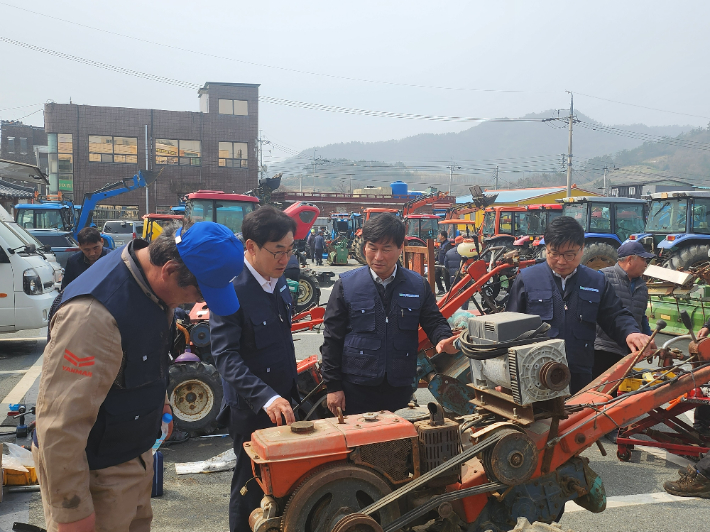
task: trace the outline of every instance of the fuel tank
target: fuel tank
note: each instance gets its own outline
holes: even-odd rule
[[[398,440],[407,440],[408,445],[415,446],[418,434],[413,424],[401,417],[387,411],[344,416],[342,424],[337,418],[300,422],[289,426],[273,427],[255,431],[250,441],[243,445],[252,462],[253,471],[265,494],[281,497],[287,495],[298,480],[318,466],[328,463],[347,459],[353,451],[373,445]]]

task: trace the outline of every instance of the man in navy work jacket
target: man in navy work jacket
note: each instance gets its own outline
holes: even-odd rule
[[[71,256],[67,261],[61,287],[62,291],[70,283],[78,277],[97,261],[98,259],[107,255],[110,251],[103,247],[103,240],[99,231],[93,227],[86,227],[79,231],[77,238],[80,251]]]
[[[322,358],[322,375],[327,386],[327,405],[331,412],[336,413],[339,406],[345,414],[357,414],[370,411],[388,410],[392,411],[406,407],[414,390],[416,375],[418,344],[418,329],[421,325],[438,352],[456,353],[452,331],[436,305],[436,299],[427,281],[418,274],[396,264],[403,250],[405,234],[404,224],[395,216],[385,213],[366,222],[363,228],[364,254],[368,265],[340,275],[333,288],[324,317],[324,342],[321,348]]]
[[[283,274],[293,251],[296,223],[284,213],[270,206],[265,206],[245,216],[242,227],[242,233],[245,243],[244,270],[233,282],[241,306],[237,312],[224,316],[211,312],[210,321],[212,351],[216,365],[222,377],[224,393],[223,405],[218,420],[229,426],[237,459],[232,481],[229,516],[230,531],[249,531],[248,519],[251,512],[259,506],[264,494],[256,482],[249,482],[246,494],[239,493],[253,476],[250,460],[243,447],[255,430],[277,425],[290,424],[295,420],[290,399],[299,400],[296,385],[297,372],[294,346],[290,329],[292,300]]]
[[[573,395],[592,381],[592,370],[594,363],[594,345],[597,324],[612,339],[620,345],[628,345],[631,351],[640,350],[650,337],[641,332],[632,313],[623,306],[612,286],[603,274],[580,264],[584,246],[584,231],[580,224],[571,217],[561,216],[551,222],[545,232],[546,262],[521,270],[511,288],[510,298],[507,307],[508,311],[540,315],[541,320],[550,324],[549,337],[564,339],[567,359],[571,374],[570,390]]]

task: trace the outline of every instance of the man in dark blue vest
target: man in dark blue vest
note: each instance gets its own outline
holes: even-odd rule
[[[237,459],[232,481],[229,514],[230,531],[249,531],[248,519],[251,512],[259,506],[264,494],[256,482],[248,482],[253,476],[250,460],[243,447],[255,430],[277,425],[290,424],[295,420],[291,404],[292,399],[298,401],[296,360],[290,325],[292,301],[284,274],[293,250],[296,222],[281,211],[269,206],[265,206],[245,216],[241,230],[245,243],[245,269],[232,283],[242,307],[236,313],[225,315],[212,311],[210,317],[212,354],[223,381],[224,397],[218,420],[229,426]],[[246,493],[239,492],[246,486]]]
[[[594,345],[597,324],[612,339],[620,345],[627,345],[632,351],[640,350],[650,337],[641,332],[632,313],[624,307],[611,285],[604,275],[580,264],[584,246],[584,230],[577,221],[570,217],[557,217],[547,227],[544,236],[546,248],[546,262],[521,270],[511,288],[507,311],[539,315],[543,321],[550,324],[549,337],[564,339],[567,359],[571,374],[570,390],[573,395],[592,381],[592,370],[594,363]]]
[[[103,248],[103,240],[99,231],[94,227],[84,227],[77,235],[77,240],[79,245],[80,251],[71,256],[67,261],[63,278],[60,289],[64,290],[68,285],[97,261],[108,254],[110,250]]]
[[[368,265],[341,275],[334,285],[324,317],[324,342],[321,348],[322,358],[322,374],[328,390],[327,407],[336,415],[338,407],[346,414],[356,414],[372,411],[401,409],[408,404],[415,387],[418,346],[418,331],[420,324],[438,352],[456,353],[452,331],[436,305],[436,299],[427,281],[420,275],[396,264],[403,250],[405,234],[404,224],[395,216],[385,213],[367,221],[363,227],[364,253]]]
[[[227,313],[235,311],[239,303],[230,282],[242,269],[243,246],[225,226],[209,222],[201,222],[187,229],[167,230],[151,243],[137,239],[103,258],[70,284],[53,305],[37,403],[36,430],[32,447],[38,473],[47,530],[63,532],[116,531],[149,531],[152,518],[150,499],[153,476],[152,446],[160,435],[162,414],[171,410],[166,396],[169,349],[173,342],[173,309],[182,304],[205,300],[211,309]]]

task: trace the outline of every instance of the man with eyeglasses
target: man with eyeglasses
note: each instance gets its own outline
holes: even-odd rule
[[[293,253],[294,237],[297,227],[295,221],[281,211],[269,206],[264,206],[245,216],[242,227],[244,243],[244,268],[241,274],[232,281],[241,306],[234,314],[224,316],[211,312],[210,325],[212,353],[223,382],[224,398],[218,421],[228,426],[237,459],[231,486],[229,520],[231,532],[249,530],[248,517],[258,506],[264,494],[256,482],[249,482],[246,493],[239,492],[253,476],[250,460],[243,447],[255,430],[278,425],[289,425],[295,421],[291,400],[298,401],[295,351],[291,331],[291,314],[292,300],[283,274]]]
[[[571,374],[570,390],[573,395],[591,382],[594,363],[594,342],[596,337],[597,324],[618,346],[626,346],[633,351],[641,349],[650,337],[642,333],[633,315],[622,303],[608,279],[601,273],[580,265],[584,247],[584,231],[580,224],[571,217],[561,216],[552,221],[547,227],[544,236],[546,251],[546,262],[521,270],[511,288],[507,311],[540,315],[542,321],[550,324],[549,337],[564,339],[567,359]]]

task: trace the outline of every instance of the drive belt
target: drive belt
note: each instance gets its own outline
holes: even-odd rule
[[[489,447],[497,443],[504,434],[496,433],[463,452],[457,455],[421,476],[389,494],[363,509],[360,513],[367,515],[371,515],[394,501],[424,485],[441,474],[449,470],[453,467],[461,464],[474,457]],[[489,491],[496,489],[497,484],[487,484],[470,489],[482,488],[485,486],[493,486]],[[401,519],[410,514],[406,514]]]
[[[384,532],[393,532],[402,528],[415,519],[420,517],[445,502],[449,502],[476,495],[487,493],[509,487],[502,483],[492,482],[473,487],[454,491],[432,498],[426,503],[407,513],[384,527]]]

